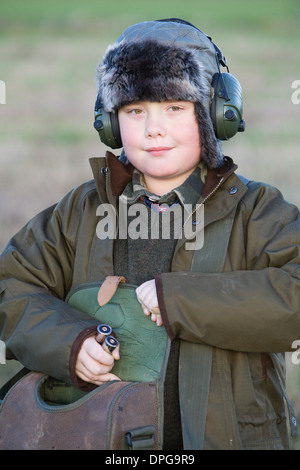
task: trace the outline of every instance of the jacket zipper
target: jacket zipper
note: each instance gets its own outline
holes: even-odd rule
[[[190,219],[201,206],[217,191],[223,182],[224,181],[224,177],[223,176],[215,187],[203,200],[200,204],[200,205],[196,206],[191,213],[187,218],[182,227],[184,228],[187,223]],[[101,173],[105,176],[106,181],[107,181],[108,175],[109,170],[108,167],[104,167],[101,169]]]
[[[187,218],[183,225],[183,229],[187,223],[193,216],[198,209],[199,211],[199,209],[219,188],[223,182],[224,181],[224,177],[222,177],[216,186],[203,200],[199,205],[196,205],[196,206],[191,213]]]

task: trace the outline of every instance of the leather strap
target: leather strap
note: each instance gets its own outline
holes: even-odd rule
[[[108,303],[115,293],[117,289],[120,282],[125,283],[126,279],[122,276],[107,276],[103,283],[102,284],[98,292],[98,296],[97,297],[100,307]]]
[[[201,343],[190,343],[181,340],[179,363],[179,385],[181,401],[181,411],[183,427],[183,431],[184,449],[193,450],[202,450],[204,446],[206,417],[209,393],[212,362],[212,347]],[[205,228],[205,242],[203,248],[194,251],[191,269],[192,272],[213,273],[222,272],[227,252],[228,245],[234,220],[236,210],[236,206],[227,217],[217,221]],[[195,406],[195,399],[189,399],[189,395],[196,392],[197,390],[197,395],[199,406]],[[247,185],[250,181],[243,176],[237,175],[243,184]],[[189,363],[189,367],[185,366]]]
[[[212,360],[212,347],[201,343],[192,343],[181,340],[179,362],[179,384],[183,439],[184,443],[184,449],[191,450],[202,450],[204,446],[205,429],[208,400],[209,395]],[[205,244],[201,250],[195,250],[191,268],[191,272],[201,272],[205,273],[216,272],[222,272],[223,268],[235,213],[235,209],[226,218],[215,222],[206,228]],[[194,398],[190,399],[191,394]],[[198,402],[198,406],[194,405]]]

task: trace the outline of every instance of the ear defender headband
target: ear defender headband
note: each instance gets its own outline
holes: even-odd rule
[[[174,18],[157,20],[159,22],[170,22],[181,23],[193,27],[206,37],[210,41],[214,48],[217,67],[218,72],[213,75],[211,86],[213,89],[213,96],[210,107],[210,116],[216,138],[220,140],[228,140],[238,132],[243,132],[245,129],[245,122],[242,117],[243,115],[242,92],[241,86],[237,79],[229,73],[229,69],[225,57],[219,48],[215,45],[210,37],[189,22]],[[101,142],[113,149],[122,148],[122,143],[117,112],[106,112],[103,107],[99,93],[95,102],[94,118],[95,116],[94,126],[99,135]],[[226,73],[221,73],[220,69],[220,65],[228,70]]]

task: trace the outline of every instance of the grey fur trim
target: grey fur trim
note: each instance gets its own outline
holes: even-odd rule
[[[147,100],[156,101],[161,101],[172,99],[191,101],[201,101],[210,94],[210,88],[203,77],[201,64],[196,59],[192,50],[188,50],[177,46],[160,43],[155,40],[148,39],[144,41],[130,43],[122,42],[109,47],[104,57],[103,62],[97,69],[97,79],[100,94],[104,108],[107,112],[111,112],[130,102]]]

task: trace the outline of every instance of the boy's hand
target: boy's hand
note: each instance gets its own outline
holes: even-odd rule
[[[158,304],[157,294],[156,289],[155,280],[150,280],[142,284],[136,289],[136,293],[138,301],[140,302],[144,312],[147,316],[151,315],[151,320],[159,326],[163,326],[163,323]]]
[[[110,372],[114,365],[114,360],[118,360],[120,358],[119,353],[119,346],[110,354],[103,350],[102,346],[96,341],[95,337],[91,337],[86,339],[83,343],[78,355],[75,370],[78,377],[86,382],[93,383],[99,386],[109,381],[120,380],[118,377]]]

